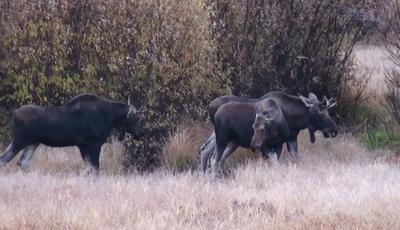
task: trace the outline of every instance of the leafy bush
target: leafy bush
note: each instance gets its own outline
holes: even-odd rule
[[[321,96],[335,97],[339,102],[338,112],[343,116],[347,114],[349,108],[358,104],[361,99],[361,94],[366,84],[364,80],[355,77],[352,56],[352,51],[355,43],[361,39],[370,31],[373,24],[368,16],[380,6],[379,2],[374,2],[366,0],[356,1],[342,0],[338,1],[322,0],[314,0],[304,1],[294,0],[282,1],[278,0],[256,1],[247,0],[237,1],[222,0],[210,2],[215,11],[212,17],[214,33],[218,42],[218,56],[221,61],[223,70],[229,73],[229,77],[232,82],[232,91],[236,94],[258,97],[270,90],[284,90],[293,94],[307,94],[311,91]]]
[[[8,111],[2,117],[10,118],[10,111],[22,104],[33,103],[44,105],[59,105],[78,93],[89,92],[124,102],[130,94],[136,105],[145,107],[147,111],[143,116],[146,134],[141,142],[127,142],[132,161],[140,170],[159,163],[158,152],[163,139],[185,118],[190,117],[194,119],[204,117],[205,104],[218,95],[229,93],[229,82],[221,72],[216,56],[214,42],[209,29],[209,9],[201,2],[192,1],[178,4],[175,0],[126,1],[98,0],[29,1],[16,0],[0,2],[1,12],[0,31],[0,106]]]
[[[78,93],[90,92],[123,102],[130,94],[136,106],[147,108],[143,116],[146,135],[139,141],[127,140],[126,144],[129,154],[130,164],[142,171],[161,162],[159,152],[166,137],[176,131],[176,127],[186,119],[198,120],[205,117],[205,106],[217,96],[230,93],[232,88],[234,94],[257,97],[271,90],[282,89],[293,94],[313,92],[330,97],[336,97],[339,101],[339,113],[346,114],[346,109],[358,103],[364,85],[354,77],[351,53],[354,44],[368,32],[369,28],[364,16],[377,7],[378,3],[365,0],[318,1],[280,0],[257,1],[245,0],[235,1],[221,0],[194,1],[160,0],[123,1],[111,0],[84,0],[34,1],[14,0],[0,2],[0,126],[6,127],[12,110],[22,104],[60,105]]]

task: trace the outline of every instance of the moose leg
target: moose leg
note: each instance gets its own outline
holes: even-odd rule
[[[82,159],[86,162],[88,159],[87,160],[88,151],[89,151],[87,147],[88,146],[78,146],[78,148],[79,148]]]
[[[287,143],[288,152],[289,151],[292,158],[294,162],[297,162],[298,161],[297,150],[297,139],[289,141]]]
[[[281,146],[274,148],[274,151],[277,156],[277,160],[279,160],[281,155],[283,146],[281,144]]]
[[[14,139],[0,158],[0,167],[4,166],[5,165],[15,157],[19,152],[20,151],[26,147],[26,145],[19,144],[15,139]]]
[[[311,128],[309,128],[309,133],[310,141],[311,143],[315,143],[315,130]]]
[[[211,170],[213,177],[215,177],[219,174],[220,174],[222,169],[218,166],[220,166],[220,161],[224,151],[228,143],[224,143],[220,145],[217,144],[215,148],[213,158],[212,156]]]
[[[224,151],[219,163],[219,167],[222,171],[223,169],[224,163],[227,157],[231,155],[238,147],[239,145],[235,142],[231,141],[227,146]]]
[[[214,131],[203,145],[201,145],[200,149],[201,147],[201,151],[203,151],[210,143],[211,142],[215,142],[215,133]]]
[[[21,169],[21,170],[25,171],[29,168],[29,164],[38,145],[39,144],[34,144],[29,146],[24,149],[22,155],[20,159],[17,163]]]
[[[97,174],[99,173],[99,160],[101,148],[101,145],[97,144],[96,145],[90,146],[89,150],[88,148],[88,153],[87,158],[90,164]]]
[[[208,139],[201,147],[201,157],[200,170],[202,170],[205,174],[208,166],[208,162],[211,156],[214,151],[216,143],[215,138],[215,134],[213,131],[213,133]]]
[[[5,165],[15,156],[12,155],[14,155],[12,151],[12,144],[10,144],[0,158],[0,167],[4,166]]]

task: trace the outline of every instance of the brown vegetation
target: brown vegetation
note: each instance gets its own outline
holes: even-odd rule
[[[0,127],[6,127],[12,110],[22,104],[33,103],[44,105],[58,105],[81,92],[90,92],[121,101],[131,95],[136,105],[146,107],[145,120],[146,136],[139,142],[126,142],[132,165],[140,171],[159,164],[161,159],[158,154],[164,139],[185,120],[197,120],[204,118],[206,104],[219,95],[230,93],[231,87],[235,94],[257,97],[271,90],[283,89],[292,94],[314,92],[319,96],[335,97],[340,102],[337,111],[344,118],[359,101],[364,82],[355,77],[351,53],[355,43],[364,37],[371,28],[371,22],[367,17],[380,7],[379,3],[365,0],[317,1],[279,0],[257,1],[248,0],[236,1],[187,1],[183,3],[175,0],[149,1],[83,0],[31,1],[14,0],[0,2],[0,107]]]
[[[16,0],[0,2],[0,126],[4,127],[12,109],[23,103],[36,103],[46,105],[58,105],[79,92],[89,91],[118,100],[125,100],[130,93],[139,105],[144,105],[148,111],[145,115],[147,133],[141,142],[122,143],[114,141],[103,146],[101,157],[102,174],[98,176],[86,175],[86,166],[76,148],[57,149],[40,146],[33,159],[30,172],[22,173],[16,165],[16,160],[0,170],[0,229],[167,229],[256,229],[400,229],[399,158],[395,151],[381,149],[370,151],[361,146],[359,138],[344,134],[334,139],[326,139],[317,135],[317,144],[311,144],[306,133],[302,133],[299,139],[299,164],[292,164],[286,148],[280,162],[273,161],[271,166],[249,150],[239,149],[230,157],[229,172],[225,178],[214,180],[207,175],[198,175],[196,170],[199,158],[199,147],[211,132],[212,127],[197,120],[204,117],[205,105],[215,96],[229,92],[230,85],[236,94],[256,96],[273,89],[286,89],[294,94],[312,91],[329,96],[341,96],[341,105],[358,112],[356,105],[366,84],[364,76],[371,74],[373,86],[382,91],[374,82],[382,82],[381,72],[357,72],[365,66],[352,64],[353,45],[370,29],[363,17],[376,10],[377,2],[363,1],[338,1],[332,6],[330,1],[186,1],[115,1],[109,0],[89,1],[24,1]],[[126,157],[141,170],[162,163],[152,172],[143,174],[125,168]],[[377,51],[356,47],[358,64]],[[376,69],[377,61],[367,64]],[[344,107],[338,111],[345,115]],[[124,155],[127,147],[130,154]]]
[[[332,228],[345,229],[396,229],[400,227],[400,222],[398,218],[400,200],[398,194],[400,190],[398,166],[386,161],[392,153],[383,151],[373,152],[366,151],[351,137],[343,136],[336,139],[323,139],[321,135],[317,137],[317,144],[310,144],[306,134],[301,136],[300,154],[302,158],[299,164],[294,165],[285,160],[287,153],[281,163],[273,162],[271,167],[263,161],[252,161],[235,168],[230,175],[223,179],[213,181],[208,177],[195,172],[177,173],[162,169],[147,175],[136,174],[126,175],[102,175],[98,177],[79,175],[76,169],[70,168],[68,161],[64,161],[63,170],[51,164],[53,160],[43,161],[33,167],[31,173],[12,172],[2,169],[0,173],[0,228],[20,228],[47,229],[62,228],[85,229],[107,229],[111,228],[126,229],[138,228],[152,229],[177,228],[206,229],[214,228],[313,229],[328,229]],[[41,154],[61,154],[50,150],[36,154],[35,158],[39,158]],[[43,173],[37,170],[48,167],[49,173]],[[107,151],[102,156],[112,154]]]

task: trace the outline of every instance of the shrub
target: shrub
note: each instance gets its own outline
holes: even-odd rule
[[[374,150],[380,148],[387,147],[397,149],[399,149],[400,145],[400,135],[394,133],[392,129],[376,128],[373,129],[368,131],[361,135],[361,142],[366,148],[370,150]]]
[[[79,0],[43,1],[29,1],[17,0],[0,2],[1,12],[0,31],[0,106],[8,111],[1,116],[9,118],[12,110],[21,104],[30,103],[45,105],[59,105],[78,93],[89,92],[117,100],[125,100],[130,94],[136,105],[145,107],[147,111],[143,116],[146,135],[141,142],[127,141],[128,150],[133,164],[142,169],[159,163],[158,151],[161,147],[161,140],[174,130],[179,123],[188,117],[195,119],[204,117],[205,104],[218,95],[229,93],[229,83],[220,70],[219,63],[216,59],[214,41],[209,30],[209,9],[202,1],[191,1],[183,3],[174,0],[150,1]]]
[[[307,94],[311,91],[320,96],[335,97],[339,102],[337,112],[344,116],[348,114],[348,108],[358,104],[366,82],[355,77],[352,55],[353,46],[369,32],[374,24],[367,16],[381,6],[379,3],[365,0],[357,1],[343,0],[339,1],[319,0],[301,1],[297,0],[282,1],[278,0],[258,1],[247,0],[237,1],[222,0],[224,1],[210,1],[214,11],[212,18],[218,49],[218,56],[221,61],[223,70],[229,73],[229,77],[232,82],[232,91],[236,94],[258,97],[270,90],[284,90],[292,94]]]
[[[177,130],[166,139],[161,151],[162,155],[162,160],[163,166],[173,171],[182,171],[192,169],[190,170],[196,169],[199,164],[200,156],[199,151],[200,147],[208,137],[211,132],[210,128],[205,125],[201,123],[196,123],[193,121],[183,123]]]
[[[260,1],[242,0],[238,1],[216,0],[198,1],[156,0],[122,1],[112,0],[84,0],[34,1],[15,0],[0,2],[0,104],[1,128],[6,125],[11,111],[22,104],[60,105],[78,93],[90,92],[116,100],[122,101],[131,95],[135,105],[147,108],[143,116],[146,135],[139,141],[126,140],[126,145],[131,165],[142,171],[161,162],[159,152],[166,137],[171,133],[175,133],[177,126],[187,119],[197,120],[204,118],[206,105],[217,96],[232,92],[238,95],[257,97],[271,90],[281,89],[293,94],[313,92],[320,96],[336,97],[339,101],[338,113],[345,115],[348,108],[358,103],[363,87],[362,81],[357,80],[353,72],[352,48],[371,28],[366,16],[378,7],[379,3],[366,0],[342,0],[334,2],[327,0],[300,1],[296,0],[282,1],[276,0]]]
[[[385,75],[385,80],[386,86],[385,95],[386,107],[399,126],[400,124],[400,74],[399,70],[400,64],[400,16],[400,3],[397,1],[392,1],[388,6],[386,12],[388,14],[387,19],[385,23],[386,27],[383,28],[387,54],[388,56],[393,62],[395,66],[393,69],[387,71]]]

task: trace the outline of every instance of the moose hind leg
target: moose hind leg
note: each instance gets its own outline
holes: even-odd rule
[[[213,133],[210,137],[205,144],[202,145],[201,150],[201,157],[200,170],[206,173],[208,166],[208,162],[211,156],[215,149],[216,142],[215,141],[215,134]]]
[[[5,165],[13,159],[19,152],[20,151],[26,147],[15,143],[15,140],[13,140],[6,150],[2,155],[0,158],[0,167]]]
[[[0,158],[0,167],[1,167],[7,164],[13,157],[12,154],[13,156],[12,148],[12,144],[10,144],[4,152]]]
[[[217,144],[215,148],[213,158],[212,156],[211,170],[213,177],[215,177],[222,173],[222,169],[220,167],[220,161],[225,150],[228,144],[229,143],[223,142],[220,144],[217,143]]]
[[[297,150],[297,140],[298,139],[287,142],[287,147],[290,154],[294,162],[297,162],[298,161]]]
[[[20,159],[17,163],[21,169],[21,170],[25,171],[29,168],[29,164],[38,145],[39,144],[34,144],[29,146],[24,149],[22,155]]]

